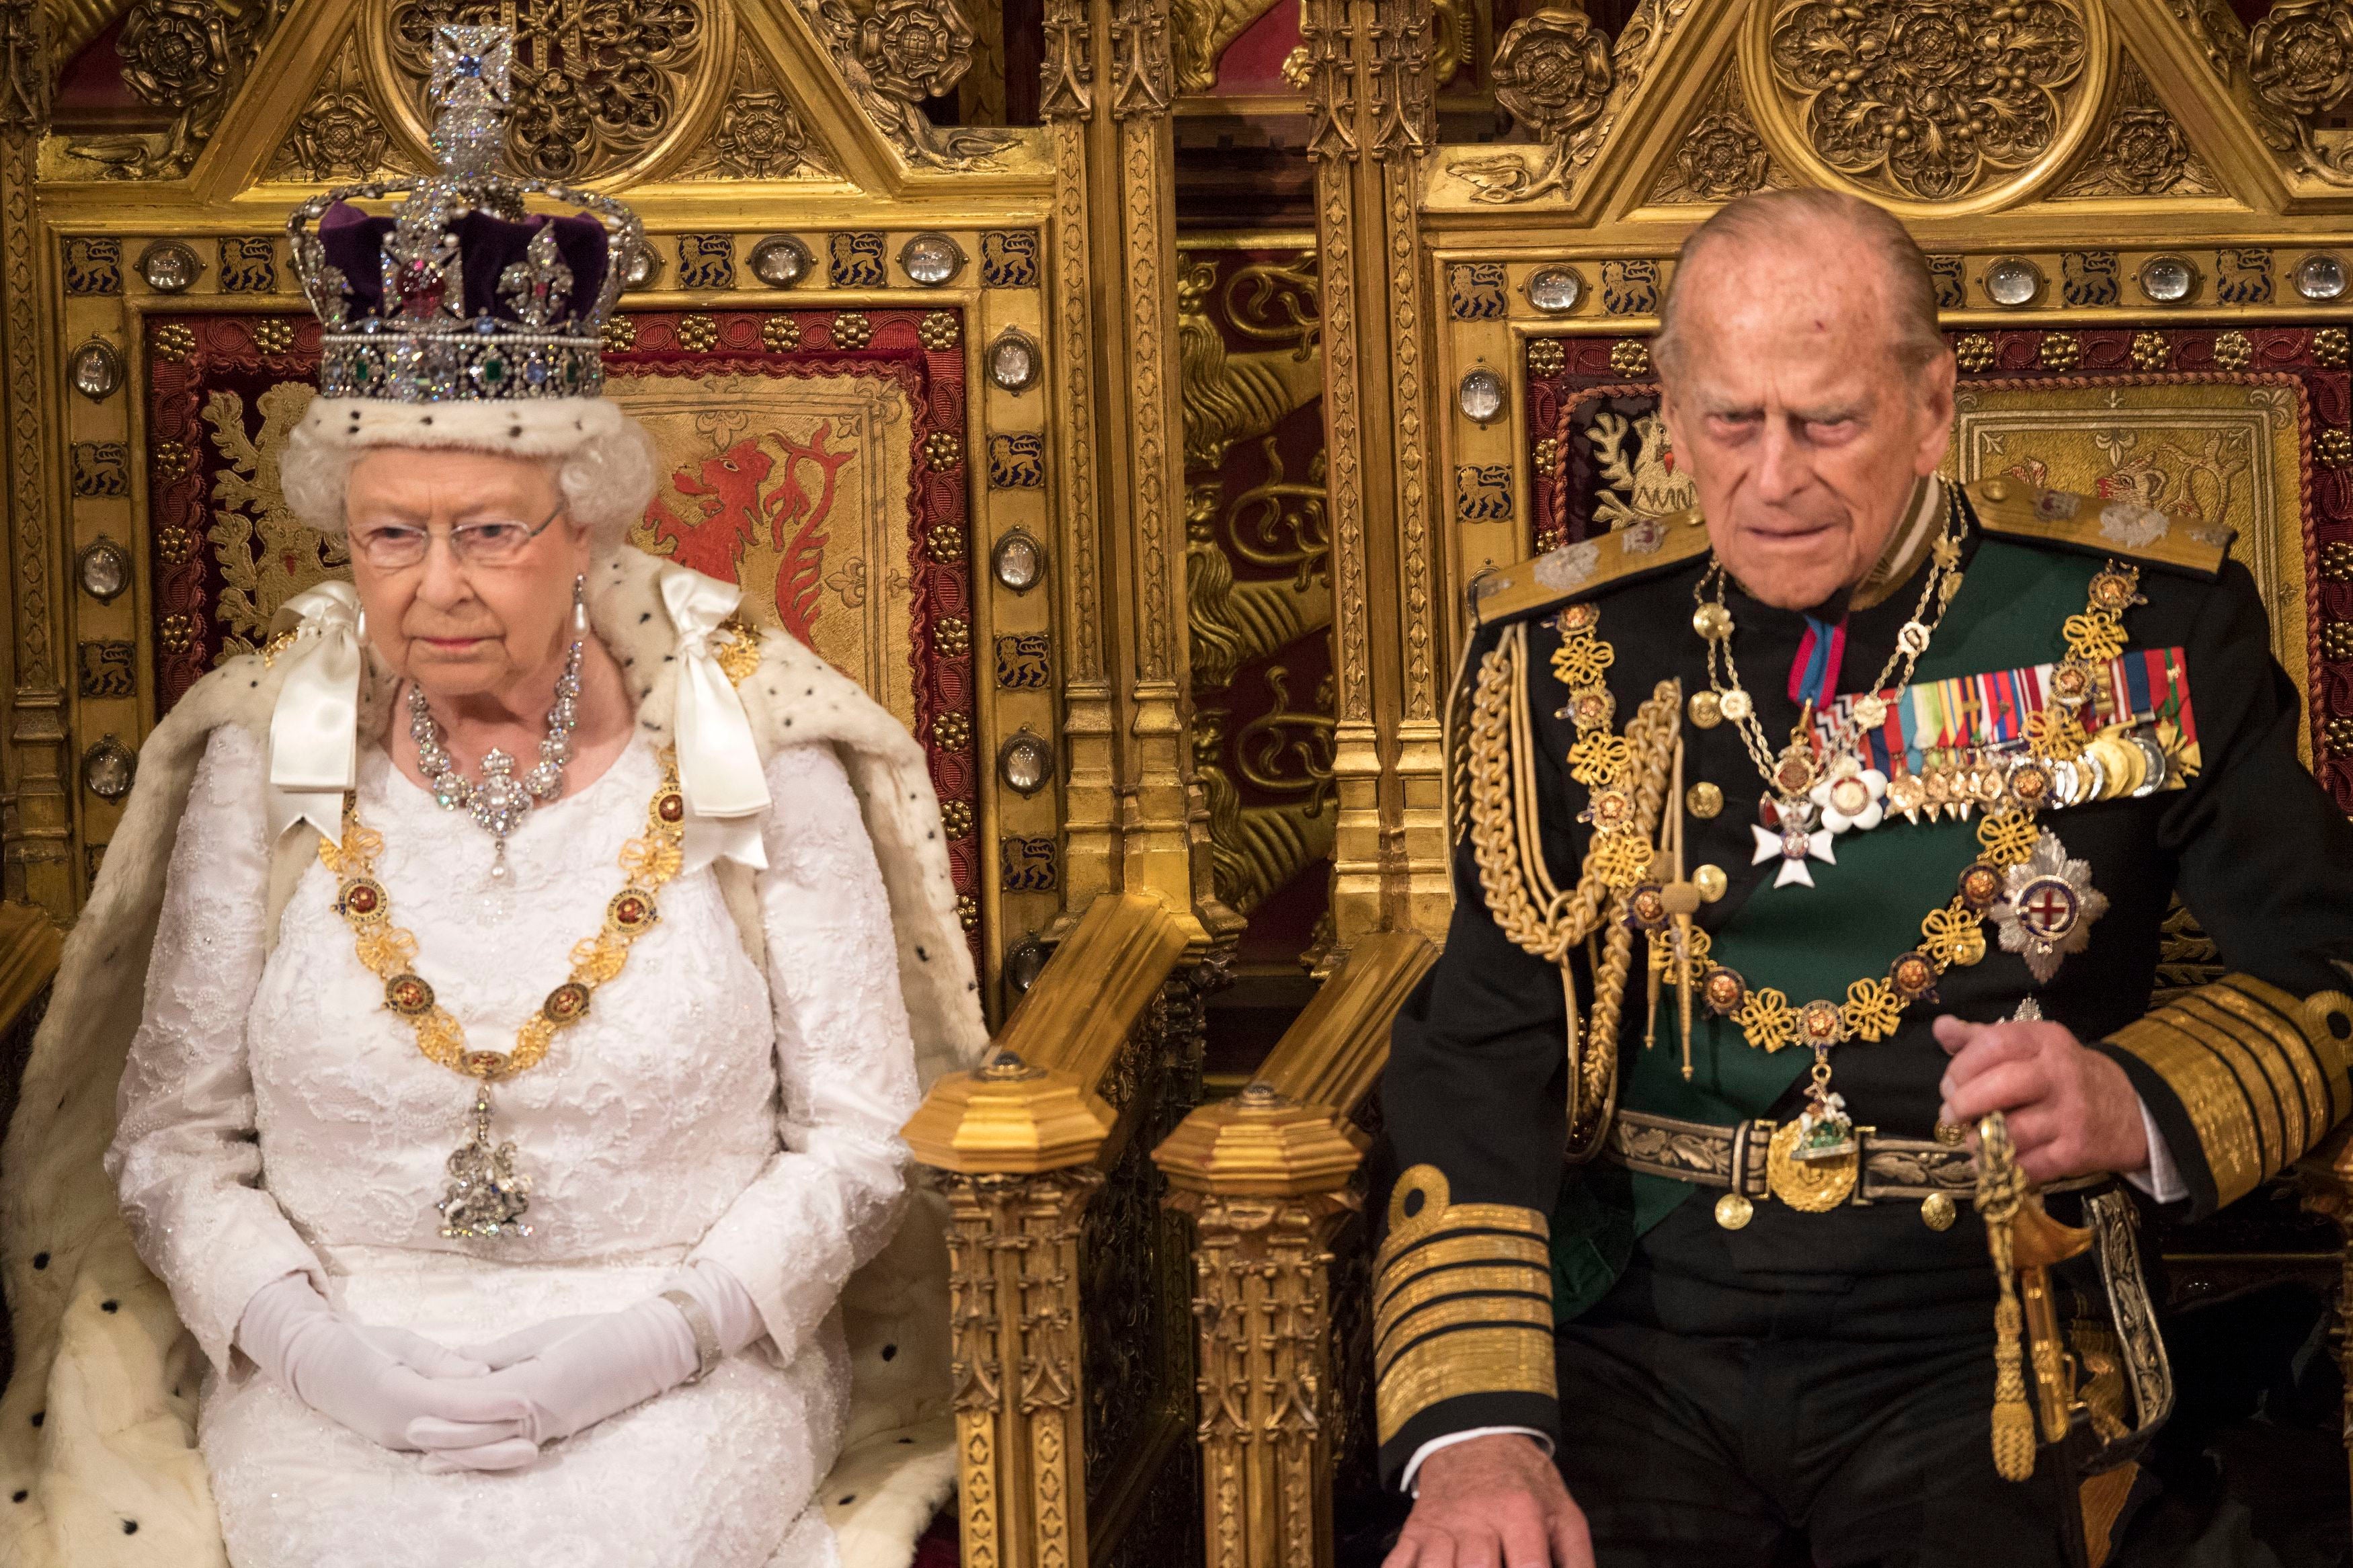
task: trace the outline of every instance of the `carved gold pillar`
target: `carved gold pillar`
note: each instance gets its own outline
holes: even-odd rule
[[[1123,467],[1113,577],[1128,590],[1126,744],[1122,823],[1125,888],[1156,891],[1178,908],[1194,909],[1207,893],[1206,810],[1193,797],[1189,748],[1189,660],[1185,626],[1182,459],[1173,275],[1175,245],[1169,0],[1111,0],[1109,103],[1117,186],[1112,246],[1116,263],[1097,282],[1117,310],[1109,338],[1124,351],[1124,374],[1108,378],[1110,448]]]
[[[1380,535],[1389,551],[1376,579],[1396,628],[1383,643],[1381,721],[1395,741],[1386,817],[1398,849],[1385,868],[1386,929],[1410,930],[1442,939],[1451,909],[1441,710],[1448,675],[1443,640],[1442,575],[1433,454],[1430,296],[1418,211],[1425,159],[1434,131],[1430,68],[1433,8],[1426,0],[1375,0],[1366,33],[1372,171],[1378,180],[1379,205],[1371,227],[1379,235],[1384,300],[1378,362],[1385,366],[1368,428],[1377,434],[1387,468]],[[1341,929],[1342,943],[1358,934]]]
[[[1196,1317],[1204,1526],[1208,1568],[1322,1568],[1332,1562],[1328,1266],[1330,1234],[1356,1202],[1346,1187],[1362,1156],[1363,1138],[1328,1108],[1299,1104],[1260,1081],[1234,1098],[1198,1109],[1154,1152],[1173,1190],[1167,1203],[1195,1219]]]
[[[1169,0],[1046,0],[1041,101],[1056,163],[1054,331],[1078,413],[1060,441],[1065,608],[1070,650],[1065,671],[1065,742],[1069,748],[1066,925],[1097,894],[1115,889],[1156,894],[1190,921],[1198,945],[1240,924],[1216,903],[1209,875],[1206,805],[1192,781],[1187,640],[1185,616],[1183,487],[1174,291],[1175,246]]]
[[[1427,363],[1428,298],[1417,214],[1422,163],[1431,135],[1430,8],[1425,0],[1303,0],[1319,241],[1324,292],[1325,398],[1335,580],[1335,768],[1339,788],[1333,911],[1339,948],[1374,931],[1395,928],[1442,932],[1450,905],[1443,817],[1442,694],[1445,684]]]
[[[1071,1075],[1028,1065],[1008,1052],[977,1070],[941,1079],[904,1131],[918,1161],[937,1170],[951,1209],[953,1373],[962,1518],[962,1558],[967,1568],[1082,1568],[1086,1559],[1084,1445],[1080,1407],[1078,1244],[1082,1214],[1103,1178],[1092,1164],[1113,1126],[1110,1110]]]
[[[1104,342],[1092,314],[1098,256],[1095,170],[1107,155],[1094,145],[1108,140],[1097,128],[1095,71],[1100,22],[1086,0],[1045,0],[1040,102],[1055,163],[1055,202],[1050,224],[1054,361],[1070,382],[1069,416],[1055,428],[1058,515],[1065,650],[1062,689],[1066,773],[1065,910],[1074,919],[1096,895],[1119,886],[1116,707],[1111,670],[1115,604],[1105,597],[1111,582],[1104,557],[1105,473],[1098,462],[1099,401],[1104,382],[1097,361]]]
[[[1356,115],[1357,73],[1351,0],[1302,0],[1301,32],[1307,60],[1311,123],[1308,149],[1314,170],[1316,220],[1323,303],[1328,504],[1332,535],[1335,770],[1337,795],[1331,908],[1339,943],[1380,922],[1382,859],[1380,787],[1383,771],[1375,713],[1368,578],[1365,395],[1360,382],[1361,304],[1357,264],[1357,171],[1363,158]],[[1383,308],[1377,291],[1368,307],[1376,314]]]
[[[48,439],[43,411],[45,332],[38,305],[46,296],[43,237],[35,205],[37,149],[47,117],[49,75],[42,45],[40,10],[35,0],[5,0],[0,6],[0,364],[5,364],[5,461],[9,570],[6,597],[12,631],[6,654],[12,699],[0,836],[5,838],[5,897],[36,902],[63,920],[76,909],[75,879],[70,860],[72,774],[58,649],[65,576],[58,561],[59,532],[47,482]]]

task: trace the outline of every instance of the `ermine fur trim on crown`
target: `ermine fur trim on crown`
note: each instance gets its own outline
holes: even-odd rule
[[[399,403],[377,399],[320,397],[313,399],[302,423],[309,436],[326,447],[361,449],[383,447],[471,449],[533,458],[559,458],[583,446],[619,436],[626,417],[619,405],[600,397],[488,402]]]

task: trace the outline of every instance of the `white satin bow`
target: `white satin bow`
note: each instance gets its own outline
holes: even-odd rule
[[[358,690],[362,662],[359,598],[349,583],[330,580],[287,599],[273,617],[273,634],[292,627],[297,637],[279,657],[287,668],[271,721],[269,828],[271,843],[296,822],[307,820],[327,837],[340,839],[343,795],[355,786]]]
[[[679,636],[675,734],[681,786],[687,810],[682,875],[721,858],[755,868],[766,868],[760,818],[772,804],[759,754],[742,700],[717,659],[713,637],[741,600],[741,590],[680,565],[663,564],[658,577],[660,595]]]

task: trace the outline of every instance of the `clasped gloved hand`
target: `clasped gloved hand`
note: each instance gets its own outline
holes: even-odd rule
[[[522,1458],[501,1445],[519,1436],[529,1415],[528,1402],[514,1391],[491,1385],[489,1363],[456,1352],[406,1330],[362,1324],[333,1310],[303,1274],[293,1272],[256,1291],[240,1317],[235,1341],[259,1367],[311,1408],[385,1448],[412,1451],[459,1450],[470,1453],[467,1468],[487,1468],[526,1462],[533,1452],[526,1444]]]
[[[478,1447],[436,1442],[427,1469],[504,1468],[530,1462],[539,1444],[560,1440],[691,1380],[702,1366],[693,1328],[681,1307],[658,1294],[617,1311],[554,1319],[462,1352],[467,1358],[493,1369],[480,1382],[482,1389],[516,1399],[522,1409],[513,1432],[486,1438]],[[740,1350],[764,1331],[755,1304],[733,1273],[706,1260],[684,1269],[670,1286],[698,1301],[714,1330],[722,1356]]]

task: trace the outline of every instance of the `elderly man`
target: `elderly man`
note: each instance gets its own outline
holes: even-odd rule
[[[1898,223],[1867,203],[1819,192],[1771,192],[1728,205],[1685,244],[1657,346],[1666,423],[1701,499],[1695,511],[1567,547],[1482,581],[1453,725],[1462,791],[1455,915],[1446,953],[1398,1017],[1384,1099],[1398,1175],[1375,1298],[1383,1469],[1418,1500],[1388,1568],[1774,1563],[1794,1549],[1816,1564],[2061,1563],[2081,1550],[2071,1466],[2034,1442],[2016,1375],[1997,1381],[1997,1279],[1972,1202],[1971,1128],[2001,1110],[2023,1174],[2051,1190],[2135,1188],[2190,1215],[2211,1212],[2279,1172],[2348,1110],[2353,831],[2297,760],[2298,695],[2269,655],[2263,603],[2222,529],[1991,475],[1965,491],[1936,478],[1953,427],[1956,383],[1922,256]],[[2177,891],[2220,946],[2229,977],[2150,1012],[2158,926]],[[2006,1420],[2017,1447],[2004,1480],[1989,1436]]]

